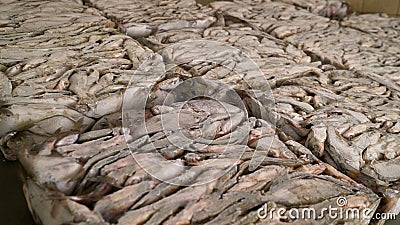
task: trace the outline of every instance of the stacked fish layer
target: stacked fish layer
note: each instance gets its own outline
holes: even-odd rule
[[[211,4],[214,8],[247,21],[267,33],[283,39],[301,49],[315,60],[333,67],[326,67],[324,72],[325,82],[316,82],[308,78],[303,78],[289,81],[285,83],[296,88],[279,87],[286,91],[277,93],[276,97],[278,104],[283,95],[290,98],[285,100],[285,114],[302,118],[299,124],[304,128],[312,128],[305,144],[318,155],[325,157],[327,162],[333,163],[344,172],[353,178],[382,193],[390,199],[398,197],[399,162],[399,150],[397,143],[399,112],[399,87],[398,76],[400,72],[398,65],[400,61],[398,43],[396,35],[388,35],[383,37],[382,32],[372,32],[366,35],[367,29],[365,23],[349,22],[354,17],[361,18],[370,16],[370,21],[378,15],[353,16],[346,20],[338,22],[333,20],[324,22],[325,18],[292,5],[286,5],[276,2],[250,3],[246,6],[233,3],[218,2]],[[398,19],[386,18],[385,23],[392,26],[379,28],[389,33],[397,33],[393,29]],[[398,202],[393,205],[393,210],[398,213]],[[382,17],[375,24],[382,24]]]
[[[77,2],[67,6],[65,1],[43,3],[39,2],[12,2],[3,7],[1,13],[4,25],[0,28],[2,33],[0,55],[2,68],[0,73],[2,102],[2,125],[0,129],[3,145],[2,149],[8,159],[13,159],[15,156],[7,143],[18,131],[29,131],[33,135],[46,136],[73,130],[81,132],[92,126],[98,127],[105,126],[95,121],[103,116],[118,112],[122,103],[122,93],[130,79],[131,74],[125,71],[137,68],[143,60],[151,55],[152,51],[130,38],[117,32],[113,22],[100,15],[98,11],[84,6]]]
[[[371,215],[384,212],[399,213],[400,150],[398,136],[400,132],[399,57],[397,19],[372,16],[351,16],[339,21],[329,19],[342,19],[345,6],[323,1],[274,1],[216,2],[203,7],[192,0],[173,1],[127,1],[122,5],[117,1],[97,1],[7,2],[0,12],[0,37],[1,150],[8,159],[18,159],[26,171],[27,176],[24,188],[28,204],[37,224],[318,224],[366,224],[384,222],[370,217],[320,215],[325,208],[334,207],[354,212],[368,209]],[[294,217],[288,212],[314,209],[315,215]],[[372,31],[366,24],[368,19],[377,24],[392,24]],[[271,209],[284,209],[287,213],[266,210]]]

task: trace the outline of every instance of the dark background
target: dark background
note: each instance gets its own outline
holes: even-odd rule
[[[5,161],[1,155],[0,158],[0,225],[34,225],[34,223],[27,206],[23,193],[22,189],[23,185],[21,176],[20,171],[21,171],[20,166],[18,162],[13,162]]]

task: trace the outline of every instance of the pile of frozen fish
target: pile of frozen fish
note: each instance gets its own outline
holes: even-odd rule
[[[400,75],[399,19],[376,15],[349,15],[348,5],[338,0],[219,1],[203,7],[192,0],[152,1],[137,0],[123,1],[18,1],[8,0],[1,4],[0,16],[0,149],[7,159],[20,161],[25,171],[24,193],[36,224],[342,224],[382,224],[385,220],[373,219],[373,215],[400,212]],[[370,217],[318,215],[329,207],[361,211],[369,208]],[[291,217],[288,210],[311,208],[316,212],[315,218]],[[265,209],[286,209],[283,214]]]

